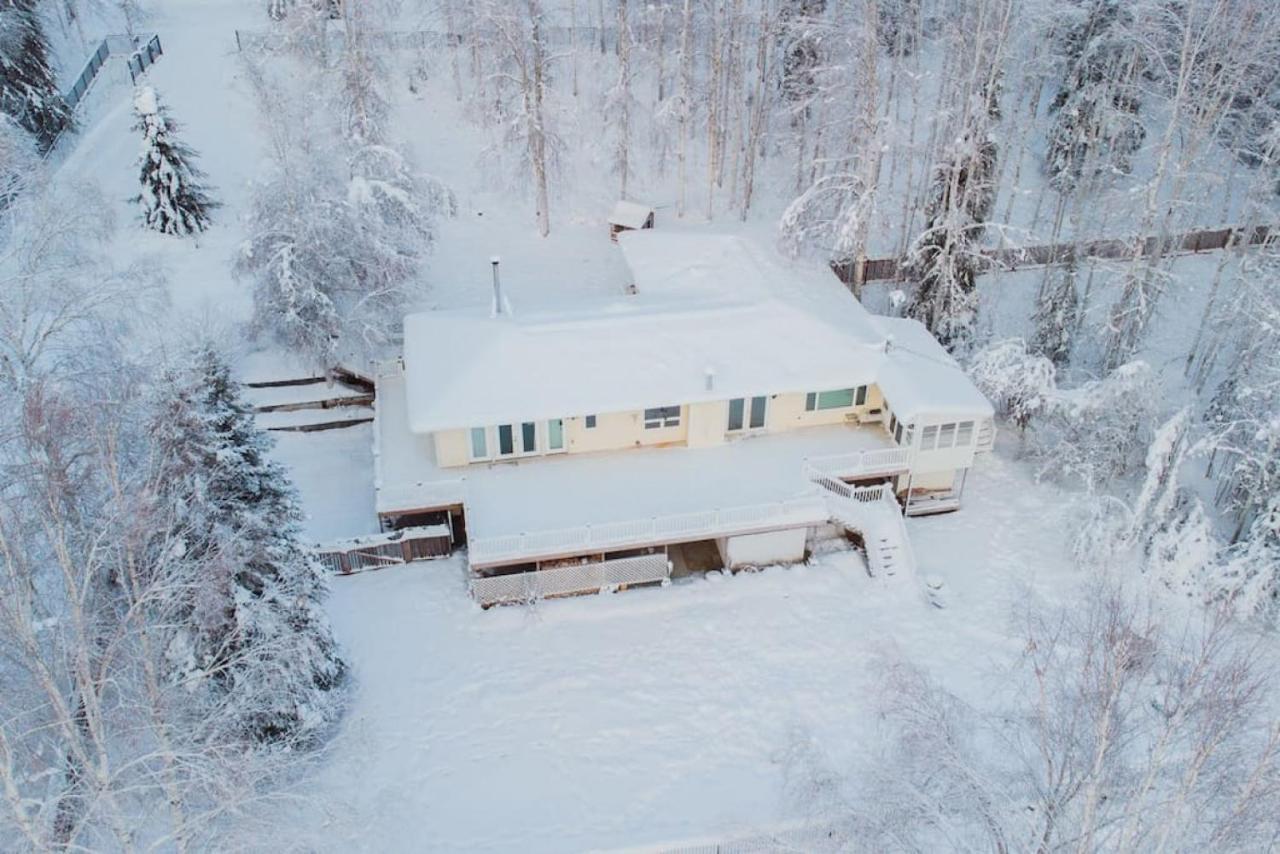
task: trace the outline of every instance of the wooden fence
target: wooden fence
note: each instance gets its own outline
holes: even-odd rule
[[[496,604],[529,602],[548,597],[592,593],[606,589],[638,584],[659,583],[669,578],[670,568],[666,553],[658,553],[594,562],[583,563],[543,570],[473,578],[471,582],[471,594],[484,607]]]
[[[1232,245],[1258,245],[1266,243],[1280,235],[1280,226],[1229,227],[1172,234],[1165,240],[1152,236],[1141,239],[1140,253],[1137,239],[1103,239],[1079,242],[1037,245],[1017,248],[987,249],[980,251],[985,260],[984,271],[1005,270],[1061,264],[1084,258],[1126,259],[1135,255],[1180,254],[1220,250]],[[897,281],[905,278],[905,258],[874,258],[864,260],[859,280],[856,262],[833,262],[831,266],[839,278],[847,284],[876,281]]]
[[[446,556],[452,552],[452,535],[448,525],[431,525],[402,529],[388,533],[350,539],[319,546],[317,550],[318,558],[327,569],[340,574],[348,574]]]

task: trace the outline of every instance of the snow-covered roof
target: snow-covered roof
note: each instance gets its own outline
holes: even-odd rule
[[[876,317],[875,321],[889,338],[889,346],[877,373],[877,383],[893,411],[901,421],[914,422],[922,418],[938,419],[970,416],[976,418],[992,417],[994,411],[992,405],[976,387],[955,361],[919,321],[905,318]]]
[[[887,330],[822,267],[784,261],[773,253],[738,237],[645,230],[621,235],[620,244],[636,285],[636,296],[584,301],[498,315],[478,309],[423,312],[405,318],[405,356],[409,427],[416,433],[779,393],[839,389],[888,380],[896,388],[889,401],[903,414],[922,400],[930,411],[969,406],[982,396],[921,326],[920,331],[933,348],[913,343],[909,350],[885,349]],[[919,372],[924,387],[911,396],[912,375]],[[914,351],[929,351],[930,358],[915,357]]]
[[[649,216],[654,213],[654,208],[637,203],[622,200],[616,204],[608,220],[609,224],[634,229],[639,229],[643,228]]]

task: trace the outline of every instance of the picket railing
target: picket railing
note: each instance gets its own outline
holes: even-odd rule
[[[535,559],[542,556],[599,552],[644,545],[733,535],[780,526],[825,520],[827,512],[818,496],[805,496],[787,501],[628,520],[617,522],[511,535],[473,538],[468,542],[471,565],[491,565],[514,559]]]
[[[867,477],[905,472],[910,468],[912,457],[912,449],[903,447],[888,448],[807,458],[807,463],[814,468],[839,477]]]
[[[590,593],[626,585],[662,582],[670,576],[670,565],[664,553],[651,554],[505,575],[473,578],[470,585],[473,598],[484,606],[503,603],[529,602],[550,596]]]

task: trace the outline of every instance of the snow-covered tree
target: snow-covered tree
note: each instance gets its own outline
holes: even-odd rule
[[[281,92],[279,81],[256,80],[271,137],[272,169],[265,181],[256,188],[248,221],[248,238],[237,261],[236,272],[254,281],[255,330],[271,334],[308,357],[320,371],[330,369],[339,357],[376,355],[391,341],[403,318],[405,299],[420,283],[421,265],[430,245],[436,217],[453,213],[453,197],[441,186],[420,176],[392,144],[363,144],[329,134],[313,120],[305,104],[297,105]]]
[[[386,92],[388,73],[381,53],[370,43],[371,29],[385,19],[386,11],[381,0],[364,0],[358,3],[346,3],[341,6],[344,28],[343,50],[339,60],[340,85],[338,89],[341,113],[344,120],[346,138],[355,145],[379,145],[385,143],[389,135],[387,125],[392,109]]]
[[[170,117],[154,89],[149,86],[141,86],[134,93],[135,129],[143,134],[142,149],[139,158],[141,193],[133,200],[139,206],[144,226],[159,233],[182,236],[203,232],[209,227],[211,211],[218,205],[210,197],[204,184],[204,174],[194,165],[195,153],[177,138],[178,126]]]
[[[1024,340],[1015,338],[992,343],[975,354],[968,367],[969,375],[1001,416],[1007,418],[1025,433],[1032,420],[1043,414],[1051,404],[1056,394],[1056,369],[1050,360],[1029,350]]]
[[[1255,517],[1247,536],[1224,553],[1219,563],[1212,568],[1208,586],[1211,600],[1227,602],[1239,616],[1257,618],[1273,626],[1280,617],[1280,497],[1273,497],[1269,505]]]
[[[0,108],[34,136],[41,150],[46,150],[60,133],[73,124],[72,116],[57,87],[56,76],[50,64],[48,41],[44,32],[38,0],[5,0],[0,5]]]
[[[1176,501],[1179,490],[1178,475],[1189,449],[1190,407],[1183,407],[1156,430],[1147,452],[1145,463],[1146,472],[1141,490],[1135,502],[1133,511],[1135,534],[1141,538],[1162,525],[1169,516]]]
[[[1047,135],[1046,170],[1055,186],[1062,190],[1073,187],[1087,170],[1125,173],[1130,170],[1132,158],[1145,139],[1145,130],[1138,115],[1140,104],[1136,86],[1142,71],[1138,42],[1132,30],[1134,15],[1133,4],[1124,0],[1075,0],[1058,15],[1051,33],[1065,64],[1063,79],[1048,109],[1053,121]]]
[[[1151,440],[1159,399],[1150,366],[1143,362],[1134,362],[1122,366],[1107,376],[1068,390],[1058,389],[1050,404],[1048,416],[1035,437],[1035,452],[1040,461],[1039,474],[1080,481],[1089,490],[1132,472],[1140,465]]]
[[[192,370],[167,377],[161,389],[152,428],[165,467],[158,481],[167,505],[173,508],[172,530],[160,533],[167,549],[176,539],[185,555],[198,559],[206,570],[195,582],[187,611],[177,616],[182,628],[166,649],[175,678],[193,692],[204,691],[228,732],[255,742],[313,740],[338,715],[344,668],[322,607],[328,586],[317,561],[300,539],[301,513],[295,493],[282,467],[269,458],[271,439],[256,426],[222,357],[208,344],[194,354]]]
[[[877,710],[887,750],[852,775],[796,750],[804,766],[786,768],[795,794],[828,832],[829,850],[1138,851],[1184,848],[1199,850],[1265,850],[1280,831],[1280,814],[1273,808],[1280,781],[1270,662],[1254,645],[1241,642],[1222,618],[1176,625],[1128,592],[1095,583],[1079,602],[1020,613],[1016,659],[992,673],[980,707],[964,701],[916,664],[896,657],[883,662],[877,675]]]
[[[497,69],[495,76],[499,81],[510,83],[510,117],[505,121],[507,145],[521,151],[521,161],[533,183],[535,202],[535,215],[540,235],[546,237],[550,232],[550,179],[556,164],[560,142],[552,127],[553,114],[548,101],[552,90],[550,77],[554,55],[549,51],[546,39],[544,13],[541,0],[524,0],[518,3],[501,3],[483,10]]]
[[[925,227],[908,252],[906,271],[917,284],[907,315],[922,321],[947,349],[961,353],[971,346],[976,327],[978,304],[975,280],[981,266],[979,248],[995,198],[997,146],[990,129],[999,115],[999,79],[982,88],[978,105],[971,110],[969,124],[962,128],[955,143],[947,148],[934,173],[927,203]]]
[[[0,209],[6,207],[29,185],[38,166],[34,139],[9,116],[0,114]]]
[[[1050,282],[1039,297],[1033,319],[1036,325],[1031,344],[1033,350],[1047,357],[1058,367],[1064,367],[1069,361],[1076,331],[1079,326],[1079,297],[1076,286],[1077,268],[1074,260],[1051,274]]]
[[[921,27],[922,0],[878,0],[879,38],[885,50],[894,56],[904,57],[916,52]]]

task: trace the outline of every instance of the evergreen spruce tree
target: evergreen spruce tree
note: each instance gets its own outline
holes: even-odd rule
[[[72,116],[57,87],[55,76],[49,61],[49,49],[37,8],[36,0],[0,0],[0,108],[34,136],[41,151],[47,150],[59,134],[72,125]]]
[[[322,570],[300,540],[300,508],[284,470],[267,457],[272,441],[257,428],[222,357],[207,344],[196,351],[192,370],[168,376],[159,397],[153,428],[162,461],[160,487],[174,513],[174,537],[200,572],[191,581],[189,608],[179,619],[185,627],[167,653],[177,679],[192,690],[205,690],[227,733],[251,743],[307,742],[337,716],[344,669],[322,605],[328,589]]]
[[[1039,299],[1034,317],[1036,328],[1031,343],[1032,350],[1050,359],[1060,369],[1069,361],[1075,333],[1078,325],[1079,299],[1076,285],[1077,268],[1073,260],[1055,273]]]
[[[1054,187],[1064,190],[1074,187],[1088,169],[1092,173],[1111,171],[1128,173],[1132,157],[1142,144],[1146,133],[1138,115],[1141,103],[1128,82],[1140,71],[1132,38],[1124,35],[1134,22],[1129,0],[1076,0],[1078,8],[1059,27],[1058,34],[1066,64],[1065,75],[1048,111],[1054,120],[1047,134],[1046,170]]]
[[[134,129],[143,133],[142,151],[139,157],[141,192],[134,200],[140,207],[144,224],[148,229],[162,233],[183,236],[204,231],[210,226],[210,213],[217,205],[208,195],[202,183],[203,173],[194,166],[195,153],[176,139],[177,125],[169,119],[159,98],[152,87],[141,87],[135,92],[134,106],[137,119]]]
[[[906,314],[924,323],[943,345],[954,352],[966,350],[972,342],[976,326],[978,303],[975,280],[979,271],[978,248],[995,199],[995,182],[998,148],[988,129],[999,119],[998,82],[982,95],[985,111],[972,121],[935,171],[926,210],[926,227],[911,249],[907,259],[907,274],[918,283]]]

